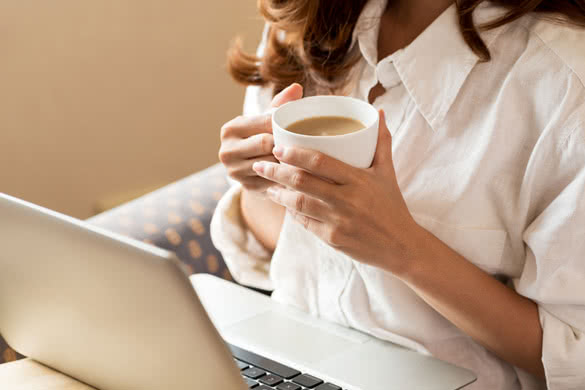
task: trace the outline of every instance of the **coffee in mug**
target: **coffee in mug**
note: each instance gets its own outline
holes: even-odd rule
[[[348,134],[364,129],[366,127],[363,123],[356,119],[342,116],[318,116],[297,121],[287,126],[287,130],[294,133],[313,136],[330,136]]]
[[[372,105],[365,101],[343,96],[313,96],[289,102],[274,110],[272,118],[272,128],[275,146],[293,146],[318,151],[357,168],[366,168],[370,167],[374,157],[377,143],[379,124],[379,115],[377,111]]]

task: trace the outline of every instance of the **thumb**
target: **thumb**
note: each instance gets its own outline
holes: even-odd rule
[[[298,100],[303,97],[303,88],[299,83],[294,83],[289,86],[276,95],[273,99],[271,104],[271,108],[275,108],[280,106],[291,101]]]
[[[379,110],[379,129],[377,145],[376,151],[372,165],[372,168],[378,167],[384,168],[388,168],[393,167],[392,158],[392,137],[390,132],[386,124],[385,113],[383,110]]]

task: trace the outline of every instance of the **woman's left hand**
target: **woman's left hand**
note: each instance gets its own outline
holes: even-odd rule
[[[266,162],[255,163],[253,167],[257,174],[277,184],[267,189],[268,196],[274,201],[284,206],[297,221],[332,247],[345,253],[358,261],[382,268],[399,276],[411,267],[415,257],[419,227],[413,219],[406,205],[398,185],[392,159],[392,137],[386,126],[384,113],[380,110],[380,125],[377,148],[372,166],[367,169],[356,168],[318,152],[294,147],[275,147],[273,153],[282,164]]]

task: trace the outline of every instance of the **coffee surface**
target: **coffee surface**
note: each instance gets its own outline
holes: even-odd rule
[[[286,127],[287,130],[299,134],[314,136],[328,136],[341,135],[356,132],[365,128],[364,124],[355,119],[341,116],[321,116],[317,117],[313,117],[297,121]]]

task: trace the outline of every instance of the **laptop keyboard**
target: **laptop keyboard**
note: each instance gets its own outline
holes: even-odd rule
[[[319,390],[341,390],[341,387],[330,383],[326,383],[322,380],[313,376],[304,373],[274,361],[232,345],[228,344],[237,365],[241,372],[242,376],[250,389],[259,390],[304,390],[308,389]]]

